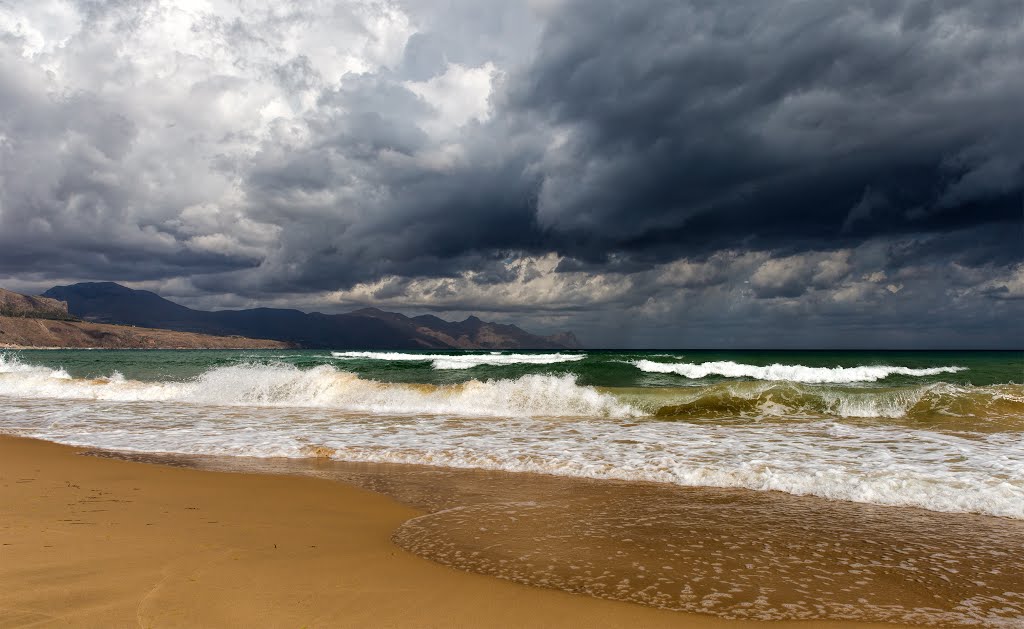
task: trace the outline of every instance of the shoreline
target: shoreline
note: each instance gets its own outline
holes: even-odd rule
[[[722,628],[766,626],[765,622],[728,620],[706,615],[676,612],[520,584],[446,567],[402,550],[391,541],[398,528],[426,514],[387,497],[335,480],[255,472],[227,473],[89,456],[86,449],[0,434],[0,625],[153,626],[410,626],[415,627],[622,626]],[[771,622],[774,627],[855,627],[884,626],[839,621]]]
[[[717,618],[821,623],[857,621],[962,626],[1000,626],[1024,618],[1024,597],[1017,575],[1024,573],[1024,522],[1010,518],[828,500],[816,497],[736,488],[686,487],[647,481],[602,480],[534,473],[391,463],[344,462],[326,458],[262,458],[198,455],[126,453],[102,450],[95,455],[209,470],[300,475],[336,480],[383,494],[425,514],[402,523],[391,538],[400,547],[442,564],[519,583]]]

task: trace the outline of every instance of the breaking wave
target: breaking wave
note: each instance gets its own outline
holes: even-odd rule
[[[602,389],[581,385],[573,375],[540,375],[441,385],[378,382],[326,365],[303,369],[288,364],[242,364],[212,368],[191,380],[148,382],[129,379],[116,372],[100,379],[71,378],[65,370],[29,365],[0,353],[0,431],[71,444],[129,451],[268,457],[329,456],[340,460],[409,463],[706,486],[775,490],[832,499],[1024,518],[1024,385],[1009,384],[973,387],[941,383],[873,389],[787,382],[737,381],[668,389]]]
[[[171,401],[220,406],[323,407],[349,412],[365,412],[381,414],[428,414],[474,416],[631,417],[641,413],[611,395],[576,383],[576,376],[526,375],[518,378],[468,382],[449,385],[387,383],[363,379],[356,375],[324,365],[304,370],[288,364],[244,364],[214,368],[189,381],[145,382],[126,380],[116,372],[105,379],[72,379],[64,371],[22,364],[18,360],[0,356],[0,394],[34,398],[80,399],[127,402],[148,401]]]
[[[460,354],[456,355],[440,354],[420,354],[393,352],[348,351],[344,352],[330,352],[334,358],[342,360],[373,360],[397,362],[431,362],[434,369],[445,370],[467,369],[483,365],[497,366],[523,364],[530,365],[543,365],[578,361],[586,358],[586,354],[503,354],[496,352],[488,354]]]
[[[722,382],[696,387],[637,389],[604,389],[579,384],[575,375],[528,374],[512,379],[472,380],[457,384],[419,384],[380,382],[326,365],[305,369],[284,363],[249,363],[213,368],[190,380],[147,382],[127,379],[115,370],[110,376],[90,379],[73,378],[64,370],[22,363],[15,355],[0,354],[0,395],[34,398],[79,399],[118,402],[168,401],[219,406],[313,407],[381,414],[433,414],[472,417],[546,417],[696,419],[789,417],[794,418],[959,418],[982,417],[989,421],[1007,419],[1024,428],[1024,385],[964,386],[944,383],[873,389],[774,381]],[[473,355],[472,359],[513,358],[518,355]]]
[[[699,379],[714,375],[733,378],[738,377],[746,377],[761,380],[784,381],[807,383],[830,383],[835,384],[861,382],[875,382],[893,375],[914,376],[928,376],[965,371],[966,367],[950,366],[927,368],[913,368],[883,365],[878,366],[838,367],[811,367],[800,365],[773,364],[766,366],[759,366],[726,361],[695,363],[662,363],[644,359],[631,362],[642,371],[652,373],[672,373],[692,379]]]
[[[728,382],[685,389],[675,389],[671,398],[663,399],[654,407],[646,407],[658,419],[761,419],[766,418],[813,419],[834,417],[843,418],[884,418],[936,424],[956,424],[958,420],[970,420],[974,430],[1024,430],[1024,385],[1008,384],[977,387],[940,383],[907,387],[868,390],[783,382]],[[646,408],[639,400],[634,405]]]

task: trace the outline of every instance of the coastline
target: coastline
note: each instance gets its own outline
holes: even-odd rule
[[[285,350],[294,348],[286,347],[247,347],[243,346],[203,347],[171,346],[114,348],[105,347],[49,346],[33,346],[0,344],[0,351],[64,351],[68,350],[79,351],[157,351],[238,351],[242,350],[279,349]]]
[[[0,434],[0,626],[292,626],[520,627],[524,626],[766,627],[764,622],[726,620],[710,616],[676,612],[529,586],[442,566],[399,549],[390,539],[398,528],[424,513],[376,493],[340,482],[303,476],[208,471],[82,455],[87,450]],[[818,621],[770,623],[775,627],[864,627],[884,625]]]

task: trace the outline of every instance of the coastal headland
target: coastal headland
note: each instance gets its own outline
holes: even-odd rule
[[[25,295],[0,288],[0,349],[52,349],[75,348],[120,349],[273,349],[293,347],[291,343],[281,341],[251,338],[235,335],[216,335],[156,328],[149,326],[123,325],[85,321],[71,313],[65,301],[46,297]]]
[[[279,341],[232,336],[220,336],[132,326],[36,318],[0,316],[0,349],[54,349],[77,348],[114,349],[275,349],[292,347],[290,343]]]

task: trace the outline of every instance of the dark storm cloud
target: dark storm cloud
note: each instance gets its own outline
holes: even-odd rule
[[[360,303],[456,310],[571,312],[595,332],[620,325],[584,318],[588,309],[618,309],[662,327],[681,319],[725,327],[753,318],[865,322],[870,304],[905,318],[940,307],[966,322],[992,303],[983,327],[1020,303],[1024,175],[1024,6],[1019,2],[707,2],[699,1],[483,3],[388,2],[240,4],[209,13],[172,2],[66,2],[0,9],[0,275],[68,280],[103,279],[145,282],[206,306],[250,300],[314,305]],[[339,302],[320,302],[340,290]]]
[[[386,149],[410,155],[431,145],[420,129],[423,103],[393,73],[347,79],[324,99],[344,102],[351,113],[320,123],[324,129],[349,129],[333,137],[330,152],[310,168],[305,155],[290,155],[279,171],[313,173],[333,163],[337,168],[323,173],[328,182],[341,183],[355,171],[367,186],[347,203],[373,209],[350,226],[346,210],[336,209],[338,232],[316,237],[321,225],[295,226],[298,243],[317,242],[304,274],[288,278],[321,288],[332,282],[342,286],[380,274],[443,275],[469,267],[490,251],[553,251],[589,263],[608,264],[610,252],[625,254],[640,266],[731,247],[794,251],[849,246],[880,235],[946,232],[1020,220],[1024,174],[1024,84],[1015,79],[1024,69],[1023,7],[1018,3],[770,3],[626,2],[565,4],[546,26],[533,60],[509,71],[493,96],[494,110],[489,121],[464,127],[457,141],[469,156],[461,166],[439,172],[380,159]],[[416,79],[444,70],[435,33],[409,40],[402,65]],[[1014,258],[1017,233],[988,241],[991,255]],[[275,176],[271,168],[252,177],[254,189]]]
[[[574,234],[596,246],[677,256],[681,245],[688,250],[726,246],[821,246],[823,241],[850,242],[885,233],[951,230],[989,222],[1019,220],[1024,179],[1024,84],[1014,78],[1024,70],[1024,6],[1018,2],[966,3],[770,3],[624,2],[589,11],[585,3],[570,5],[548,25],[535,63],[512,82],[510,105],[542,114],[567,139],[545,155],[538,218],[549,229]]]

